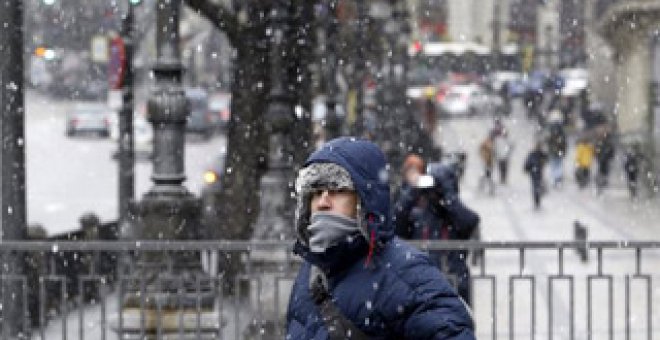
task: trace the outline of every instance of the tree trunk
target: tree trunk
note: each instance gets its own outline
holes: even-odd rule
[[[221,176],[222,190],[215,194],[215,216],[209,221],[215,238],[230,239],[249,239],[252,234],[252,226],[259,213],[259,180],[267,166],[268,139],[265,135],[263,121],[264,114],[267,107],[266,99],[269,87],[268,70],[268,46],[264,35],[266,23],[267,8],[255,1],[247,6],[248,21],[240,33],[240,44],[235,45],[237,53],[234,84],[232,90],[231,119],[228,126],[227,139],[227,151],[225,173]]]

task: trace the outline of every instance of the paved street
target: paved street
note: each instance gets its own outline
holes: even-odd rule
[[[109,139],[92,136],[79,136],[72,138],[65,136],[66,112],[76,103],[57,101],[33,92],[27,92],[25,129],[26,137],[26,162],[28,217],[28,222],[42,224],[50,235],[78,229],[78,218],[85,212],[96,212],[103,222],[117,219],[118,164],[110,157],[117,149],[116,142]],[[198,193],[203,185],[202,175],[205,168],[221,151],[225,144],[225,136],[217,136],[208,142],[193,139],[186,144],[185,156],[186,174],[188,178],[185,184],[194,193]],[[136,164],[136,194],[138,198],[151,187],[151,161],[143,160]]]
[[[482,173],[482,164],[478,154],[479,143],[484,139],[493,122],[491,116],[472,119],[462,118],[441,121],[435,139],[449,151],[462,149],[468,152],[468,165],[462,186],[462,196],[469,204],[477,209],[482,218],[482,237],[486,240],[571,240],[573,236],[573,222],[578,220],[588,226],[590,240],[652,240],[660,230],[660,211],[654,208],[658,204],[657,200],[642,197],[637,201],[631,201],[623,178],[621,158],[617,157],[612,163],[611,186],[598,196],[593,185],[583,190],[579,190],[573,178],[573,153],[571,149],[564,163],[565,185],[560,189],[550,188],[548,195],[544,196],[541,209],[537,212],[533,207],[529,177],[523,172],[524,159],[539,132],[535,124],[524,116],[520,103],[516,103],[513,115],[502,120],[509,130],[515,146],[511,160],[508,185],[499,185],[499,172],[494,171],[493,177],[496,183],[495,194],[491,195],[478,189],[478,180]]]
[[[493,124],[493,117],[459,118],[441,121],[436,134],[436,141],[444,146],[447,151],[462,149],[468,152],[468,164],[462,186],[462,198],[481,215],[482,239],[486,241],[567,241],[573,239],[573,222],[578,220],[587,226],[590,240],[656,240],[660,227],[660,213],[657,199],[643,198],[635,202],[630,201],[622,176],[621,161],[618,157],[613,161],[610,187],[601,195],[597,195],[593,186],[581,191],[577,187],[573,178],[572,151],[564,163],[565,184],[561,189],[552,188],[542,201],[542,208],[538,211],[533,208],[529,178],[523,171],[524,160],[538,134],[537,126],[526,118],[520,103],[515,103],[513,114],[504,120],[515,146],[510,165],[508,185],[497,184],[493,196],[479,189],[478,181],[483,171],[477,148]],[[480,338],[492,339],[491,322],[496,322],[498,338],[507,338],[509,325],[510,296],[515,296],[513,330],[518,338],[530,338],[532,316],[536,319],[535,334],[543,340],[548,336],[548,306],[550,299],[548,276],[558,274],[557,251],[527,251],[524,268],[519,271],[519,255],[517,251],[488,251],[485,276],[477,279],[474,293],[475,313]],[[575,250],[570,249],[565,252],[564,271],[565,275],[574,275],[574,301],[569,300],[568,281],[556,281],[553,286],[553,330],[555,338],[568,338],[570,305],[574,306],[575,334],[578,339],[585,339],[587,332],[587,275],[595,275],[598,271],[595,251],[590,252],[590,262],[581,263]],[[635,265],[633,251],[605,251],[603,257],[604,274],[616,274],[613,279],[613,313],[615,338],[622,338],[625,318],[625,274],[631,274]],[[645,338],[647,329],[646,308],[651,302],[655,311],[660,304],[660,294],[656,293],[650,302],[643,282],[632,280],[631,321],[633,338]],[[607,287],[601,279],[593,283],[592,319],[595,338],[605,338],[609,311]],[[656,281],[660,273],[660,250],[643,252],[642,273],[649,273]],[[522,279],[515,281],[513,294],[509,292],[510,276],[534,275],[535,308],[531,307],[530,282]],[[496,321],[491,320],[491,287],[487,275],[496,277]],[[660,316],[655,312],[652,324],[660,325]],[[473,267],[472,274],[479,277],[479,267]],[[493,175],[498,184],[499,174],[495,171]],[[655,338],[660,335],[655,328]]]

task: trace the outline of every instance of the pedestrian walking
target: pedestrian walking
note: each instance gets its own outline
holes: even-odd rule
[[[445,277],[430,261],[428,256],[395,236],[390,209],[390,197],[385,156],[374,143],[348,137],[330,140],[307,159],[297,178],[296,241],[293,251],[304,259],[293,286],[287,313],[287,339],[450,339],[475,340],[473,322],[467,308]]]
[[[427,90],[425,93],[425,99],[423,105],[423,116],[424,126],[427,132],[432,136],[435,132],[436,128],[437,114],[437,108],[435,102],[435,91],[431,90]]]
[[[486,139],[480,144],[479,151],[480,156],[484,167],[484,171],[479,181],[478,187],[481,191],[486,190],[490,195],[494,194],[494,183],[492,178],[492,174],[494,165],[494,135],[491,133],[489,133]]]
[[[524,170],[530,177],[532,188],[532,195],[535,209],[539,209],[541,205],[541,198],[545,190],[543,180],[543,173],[546,161],[547,161],[547,155],[543,150],[543,145],[541,142],[537,142],[526,158],[524,166]]]
[[[510,85],[508,81],[504,81],[501,86],[499,93],[500,98],[502,99],[503,107],[504,114],[508,116],[511,113],[512,109],[511,102],[511,98]]]
[[[493,131],[494,136],[493,141],[493,150],[496,161],[498,166],[498,170],[500,177],[500,184],[506,184],[507,180],[509,159],[513,150],[513,143],[509,137],[506,129],[502,127],[499,131]]]
[[[563,161],[565,157],[567,149],[567,138],[564,127],[562,122],[551,122],[548,127],[548,135],[547,142],[549,159],[551,182],[554,187],[559,187],[563,182]]]
[[[594,146],[596,158],[598,165],[598,173],[596,179],[597,189],[599,193],[608,186],[611,161],[614,158],[615,152],[614,138],[609,125],[604,125],[597,128],[597,131],[599,135],[597,140]]]
[[[420,176],[415,181],[406,181],[402,186],[394,207],[394,219],[396,227],[396,235],[404,239],[423,240],[468,240],[477,234],[480,217],[460,200],[458,179],[452,168],[444,164],[438,163],[431,163],[428,167],[428,175]],[[450,251],[430,251],[431,261],[444,271],[455,284],[459,295],[471,306],[470,272],[466,262],[468,253],[464,250]]]
[[[640,169],[641,164],[643,161],[643,155],[641,149],[641,145],[637,142],[636,142],[629,146],[624,158],[624,171],[626,175],[627,184],[629,191],[631,199],[636,199],[638,192],[638,176]]]
[[[575,178],[579,188],[583,190],[589,182],[590,178],[590,170],[593,162],[594,154],[594,148],[592,144],[585,138],[580,138],[576,144],[575,161]]]
[[[530,88],[525,91],[523,98],[525,107],[527,111],[527,117],[531,119],[532,118],[537,118],[541,116],[540,114],[543,104],[543,92],[537,89]]]

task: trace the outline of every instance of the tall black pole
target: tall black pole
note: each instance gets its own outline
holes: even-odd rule
[[[493,61],[493,65],[495,70],[499,70],[501,65],[500,64],[501,42],[501,7],[500,0],[494,0],[493,7],[493,16],[492,27]]]
[[[326,102],[325,131],[327,140],[337,137],[341,134],[341,122],[337,114],[338,92],[339,92],[336,79],[337,67],[337,46],[335,43],[338,36],[338,26],[336,12],[337,0],[324,0],[324,12],[325,16],[322,20],[323,37],[323,41],[321,49],[321,59],[325,61],[323,65]]]
[[[383,91],[383,118],[382,131],[377,135],[382,136],[380,143],[389,161],[394,164],[399,164],[402,152],[399,146],[399,140],[391,140],[391,136],[398,136],[405,137],[405,133],[401,130],[402,121],[407,117],[404,113],[406,104],[405,87],[400,86],[404,76],[404,61],[401,54],[401,41],[403,40],[407,43],[407,37],[404,27],[404,10],[400,7],[406,4],[396,0],[390,0],[389,4],[391,11],[391,17],[386,19],[383,28],[387,38],[387,47],[386,60],[388,67],[388,71],[385,78],[386,82]],[[407,47],[406,43],[403,47]]]
[[[123,98],[121,111],[119,117],[119,137],[118,141],[119,147],[119,221],[123,222],[127,221],[130,201],[135,200],[134,177],[134,134],[133,130],[134,102],[134,85],[133,67],[132,63],[134,46],[134,22],[133,5],[129,3],[127,13],[122,22],[122,37],[124,44],[125,55],[124,78],[122,85],[122,94]]]
[[[270,28],[272,33],[270,37],[270,69],[271,85],[268,108],[266,113],[267,117],[266,122],[271,134],[276,133],[286,132],[293,122],[294,118],[293,105],[293,95],[290,90],[289,75],[287,67],[290,60],[288,48],[288,41],[290,33],[288,7],[288,1],[284,0],[273,0],[270,15]]]
[[[365,132],[364,119],[364,83],[367,72],[366,68],[368,63],[364,59],[368,57],[366,51],[368,22],[367,3],[363,0],[356,1],[357,9],[357,36],[355,68],[354,70],[356,77],[357,92],[356,97],[356,119],[354,125],[354,133],[361,136]]]
[[[0,0],[0,122],[1,126],[0,135],[2,142],[0,154],[0,162],[2,170],[1,189],[1,240],[16,240],[24,238],[26,227],[25,168],[24,112],[23,49],[23,1],[13,0]],[[26,287],[22,287],[18,280],[4,279],[2,283],[2,309],[0,310],[3,339],[18,338],[26,325],[23,317],[27,312],[23,306]],[[2,267],[0,271],[6,278],[22,274],[22,261],[18,253],[1,253]]]

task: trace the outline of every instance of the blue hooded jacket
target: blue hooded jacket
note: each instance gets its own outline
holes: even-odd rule
[[[305,165],[320,162],[336,163],[346,169],[350,175],[360,199],[362,219],[370,239],[347,240],[329,249],[324,254],[314,254],[301,242],[296,243],[294,251],[305,259],[296,279],[291,294],[287,316],[287,339],[306,340],[328,340],[328,332],[310,292],[310,277],[313,265],[321,269],[327,279],[328,290],[334,303],[350,321],[372,339],[450,339],[465,340],[474,339],[472,320],[464,304],[440,272],[423,253],[395,237],[390,217],[390,199],[385,157],[377,146],[370,142],[346,137],[330,141],[310,156]]]

